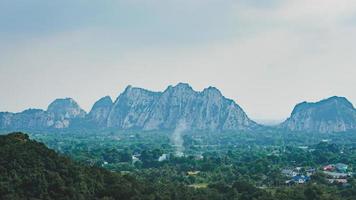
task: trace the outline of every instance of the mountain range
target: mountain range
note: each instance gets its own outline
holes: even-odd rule
[[[155,92],[140,88],[129,86],[114,101],[108,96],[99,99],[93,106],[88,114],[71,98],[57,99],[48,106],[47,110],[35,109],[29,109],[19,113],[0,112],[0,129],[7,130],[58,130],[80,128],[94,128],[101,129],[112,128],[125,130],[129,129],[142,130],[170,130],[174,129],[178,126],[183,125],[185,129],[193,131],[238,131],[242,130],[246,131],[259,129],[264,127],[251,120],[237,103],[230,99],[224,97],[218,89],[214,87],[209,87],[201,91],[194,91],[191,86],[185,83],[180,83],[175,86],[169,86],[164,92]],[[316,103],[310,103],[304,102],[297,105],[290,116],[286,121],[275,127],[276,128],[294,131],[317,132],[323,133],[353,131],[356,130],[356,111],[352,104],[344,97],[332,97]]]

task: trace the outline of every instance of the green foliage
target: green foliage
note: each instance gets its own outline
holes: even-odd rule
[[[129,176],[124,176],[101,169],[93,167],[87,167],[78,164],[65,157],[59,155],[54,151],[46,148],[44,144],[30,140],[27,135],[19,133],[15,133],[0,137],[0,199],[94,199],[98,198],[111,197],[115,199],[133,199],[143,194],[144,184]]]
[[[307,166],[317,168],[325,164],[342,162],[349,164],[350,170],[356,166],[356,148],[352,145],[328,143],[322,142],[304,149],[290,143],[286,145],[254,145],[248,142],[244,144],[230,144],[232,135],[220,135],[218,141],[213,141],[200,135],[184,136],[185,140],[190,141],[185,144],[187,156],[179,157],[174,157],[174,149],[169,143],[168,134],[164,133],[110,133],[87,135],[58,134],[52,135],[36,135],[35,138],[44,142],[51,147],[77,161],[74,161],[48,148],[42,143],[30,139],[27,135],[20,133],[14,133],[4,136],[0,136],[0,199],[142,199],[162,200],[167,199],[201,199],[226,200],[230,199],[249,200],[256,200],[293,199],[297,200],[318,199],[356,199],[356,180],[350,177],[348,186],[331,184],[327,182],[325,174],[319,172],[312,176],[312,181],[304,185],[287,186],[284,182],[288,179],[281,174],[281,169],[300,166]],[[157,161],[163,153],[168,154],[170,159],[162,162]],[[133,163],[132,155],[139,155],[140,161]]]

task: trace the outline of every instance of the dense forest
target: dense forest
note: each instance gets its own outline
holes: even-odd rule
[[[318,171],[312,175],[311,181],[304,184],[285,185],[286,178],[281,174],[281,169],[296,166],[305,166],[317,168],[329,163],[343,162],[349,164],[350,169],[356,165],[355,160],[356,151],[355,147],[323,142],[313,145],[313,151],[307,151],[303,149],[291,146],[287,147],[282,150],[272,146],[266,147],[247,147],[243,146],[225,151],[211,150],[198,157],[194,154],[178,157],[168,151],[172,148],[163,143],[156,146],[147,143],[142,146],[132,144],[120,149],[107,145],[93,147],[90,142],[84,143],[72,143],[71,147],[61,141],[57,141],[57,147],[66,148],[61,154],[46,147],[43,143],[30,139],[28,135],[21,133],[12,133],[7,135],[0,136],[0,199],[153,199],[272,199],[356,199],[356,182],[353,176],[348,177],[348,184],[332,184],[327,181],[326,175]],[[140,159],[136,162],[131,159],[133,154],[140,155]],[[168,157],[162,161],[158,159],[166,152]],[[48,144],[54,146],[53,140],[47,139]],[[187,144],[190,138],[185,138]],[[59,146],[64,143],[68,146]]]

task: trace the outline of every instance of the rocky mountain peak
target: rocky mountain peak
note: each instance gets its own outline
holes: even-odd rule
[[[161,92],[155,92],[140,88],[128,86],[123,93],[120,94],[116,100],[111,110],[107,119],[107,127],[119,127],[123,129],[141,127],[144,122],[145,116],[150,108],[155,103]]]
[[[93,106],[87,117],[90,122],[91,123],[95,123],[95,125],[104,126],[106,126],[107,119],[109,115],[113,105],[113,101],[112,101],[111,97],[107,96],[98,100]]]
[[[91,112],[96,109],[104,107],[111,107],[113,103],[113,102],[110,96],[106,96],[102,98],[95,102],[91,110]]]
[[[142,96],[156,95],[160,93],[161,92],[155,92],[144,89],[143,88],[133,87],[130,85],[128,86],[127,86],[123,93],[121,93],[115,102],[115,103],[121,98],[125,98],[134,99],[139,97]]]
[[[57,116],[59,116],[65,118],[83,118],[86,114],[86,112],[82,109],[81,109],[79,105],[76,101],[71,98],[64,98],[62,99],[57,99],[51,103],[48,107],[47,112],[55,114]]]
[[[162,93],[164,93],[168,94],[167,93],[171,94],[182,95],[190,94],[195,92],[191,86],[189,84],[185,83],[178,83],[178,84],[174,86],[170,86]]]
[[[202,91],[194,91],[190,85],[185,83],[180,83],[174,86],[170,86],[163,92],[154,92],[138,88],[129,88],[117,98],[108,118],[108,126],[126,129],[131,128],[148,130],[171,129],[175,129],[179,120],[185,120],[187,129],[194,130],[205,130],[212,131],[248,129],[256,126],[256,123],[249,119],[242,109],[236,103],[231,100],[224,98],[219,90],[213,87],[209,87]]]
[[[177,89],[188,90],[193,90],[191,86],[187,83],[183,83],[181,82],[179,83],[175,86],[173,87]]]
[[[295,106],[290,117],[283,123],[280,125],[283,127],[293,131],[320,132],[341,132],[356,129],[356,111],[352,104],[344,97],[335,96],[313,103],[303,102]]]
[[[346,107],[352,109],[354,109],[354,107],[350,101],[348,101],[348,99],[344,97],[334,96],[332,97],[331,97],[327,99],[323,100],[318,103],[321,107],[321,105],[326,105],[333,104],[333,106],[339,106]]]
[[[47,124],[51,127],[58,129],[67,128],[71,125],[71,122],[75,119],[81,119],[85,117],[86,116],[86,112],[82,109],[80,107],[76,101],[75,101],[71,98],[64,98],[62,99],[57,99],[54,101],[48,106],[47,113],[49,115],[49,119]]]
[[[215,87],[210,86],[210,87],[204,89],[202,93],[210,96],[216,96],[223,97],[222,93]]]

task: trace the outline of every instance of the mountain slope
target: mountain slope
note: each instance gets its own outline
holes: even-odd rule
[[[19,113],[12,113],[6,112],[0,113],[0,128],[7,129],[5,128],[18,129],[42,129],[46,127],[49,127],[53,125],[53,117],[46,112],[46,111],[39,109],[29,109]]]
[[[86,167],[78,164],[65,157],[58,155],[55,151],[48,149],[44,144],[30,140],[27,135],[20,133],[12,133],[12,134],[0,136],[0,199],[86,199],[114,199],[142,199],[144,190],[146,186],[132,177],[124,176],[101,169],[92,167]]]
[[[54,129],[58,129],[69,128],[74,120],[80,120],[85,119],[86,113],[73,99],[69,98],[64,99],[57,99],[49,105],[47,110],[35,109],[29,109],[19,113],[0,112],[0,129],[15,130],[35,130]]]
[[[138,129],[142,128],[154,104],[158,99],[161,94],[160,92],[154,92],[139,88],[128,86],[123,93],[119,95],[119,96],[116,100],[108,117],[107,127],[114,127],[122,129],[129,129],[134,128]]]
[[[47,113],[53,118],[54,122],[53,127],[56,128],[67,128],[70,126],[71,120],[78,119],[82,119],[86,116],[86,112],[82,109],[80,107],[77,102],[70,98],[66,98],[64,99],[57,99],[48,106]]]
[[[107,96],[98,100],[93,106],[87,117],[86,117],[89,123],[94,123],[94,125],[98,126],[105,127],[107,122],[107,119],[109,115],[113,105],[113,101],[112,101],[111,97]]]
[[[304,102],[296,105],[290,117],[284,122],[280,126],[283,128],[293,131],[320,132],[323,133],[339,132],[343,132],[347,131],[356,130],[356,111],[352,104],[344,97],[337,97],[336,96],[314,103],[310,103]]]
[[[93,106],[91,110],[87,115],[72,98],[58,99],[51,103],[46,111],[35,109],[28,110],[20,113],[0,113],[0,129],[11,130],[44,130],[48,129],[93,128],[103,129],[107,128],[149,130],[175,129],[180,123],[184,122],[184,126],[188,130],[221,131],[236,130],[250,130],[259,127],[254,121],[250,120],[242,108],[233,101],[224,97],[219,90],[213,87],[207,88],[200,92],[193,90],[188,84],[180,83],[175,86],[169,86],[164,92],[155,92],[136,87],[128,86],[122,94],[121,93],[113,103],[109,96],[99,99]]]
[[[186,128],[190,130],[207,130],[211,131],[222,130],[241,130],[252,129],[258,125],[248,118],[242,109],[233,101],[225,98],[216,88],[210,87],[201,92],[194,91],[188,84],[181,83],[177,85],[168,87],[164,92],[153,92],[138,88],[129,87],[116,100],[108,118],[108,127],[115,127],[124,129],[133,128],[147,130],[172,129],[176,128],[179,122],[184,121]]]

